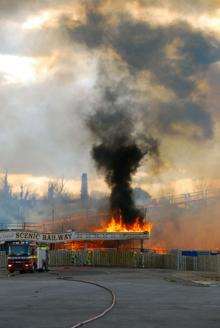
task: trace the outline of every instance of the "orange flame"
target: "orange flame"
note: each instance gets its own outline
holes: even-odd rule
[[[152,224],[149,222],[144,223],[138,218],[136,219],[134,223],[130,225],[126,225],[123,221],[122,217],[118,217],[120,218],[112,218],[107,224],[103,224],[103,226],[102,227],[98,229],[98,231],[113,232],[147,232],[145,231],[151,232],[152,228]]]
[[[90,250],[99,249],[99,250],[107,248],[105,246],[105,242],[100,240],[98,241],[86,241],[88,242],[82,241],[75,241],[67,242],[63,244],[58,244],[56,245],[56,249],[65,249],[74,251],[76,250],[80,251],[81,250],[86,250],[84,249]]]
[[[167,254],[168,253],[168,249],[167,249],[163,247],[156,246],[151,248],[152,249],[154,253],[159,254],[163,255],[161,254]]]

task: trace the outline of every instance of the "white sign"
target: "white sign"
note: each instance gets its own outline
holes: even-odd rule
[[[24,231],[6,231],[4,232],[0,232],[0,242],[11,241],[19,241],[19,240],[23,241],[27,240],[28,241],[32,241],[44,243],[53,243],[73,241],[97,240],[119,240],[140,239],[149,239],[149,232],[141,233],[124,233],[116,232],[118,233],[110,232],[79,232],[57,233],[43,233]]]

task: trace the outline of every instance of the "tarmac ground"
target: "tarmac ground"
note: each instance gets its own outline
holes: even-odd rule
[[[116,305],[106,316],[87,325],[91,328],[113,328],[117,327],[124,328],[161,328],[165,327],[174,328],[220,328],[220,287],[218,279],[205,280],[198,276],[179,274],[173,271],[160,270],[112,268],[63,267],[46,273],[37,273],[15,274],[8,277],[5,271],[0,273],[0,328],[71,328],[77,323],[103,311],[111,302],[111,297],[108,292],[96,286],[77,282],[59,279],[60,276],[70,277],[74,279],[94,281],[112,289],[116,295]]]

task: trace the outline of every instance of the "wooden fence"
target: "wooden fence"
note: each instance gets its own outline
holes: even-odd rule
[[[60,266],[85,266],[83,265],[92,266],[119,267],[142,268],[147,268],[170,269],[182,271],[207,271],[220,273],[220,255],[202,255],[195,257],[187,256],[183,256],[179,254],[165,254],[145,253],[130,251],[117,251],[113,250],[99,251],[100,250],[89,251],[79,250],[81,251],[58,250],[51,250],[49,253],[49,266],[53,267]],[[5,252],[0,252],[0,269],[6,268],[7,261]]]
[[[196,257],[182,256],[181,263],[179,270],[186,271],[205,271],[216,272],[220,273],[220,255],[211,255],[203,256],[205,255],[201,255]]]
[[[85,265],[92,266],[128,267],[141,268],[148,268],[171,269],[182,271],[205,271],[220,272],[220,255],[209,255],[205,256],[203,255],[195,257],[187,256],[183,256],[179,254],[165,254],[145,253],[129,251],[131,252],[115,251],[100,251],[96,250],[92,251],[79,251],[55,250],[49,252],[49,262],[50,266],[57,266],[68,265],[81,266]]]

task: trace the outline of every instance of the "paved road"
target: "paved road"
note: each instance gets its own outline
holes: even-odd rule
[[[79,279],[86,279],[96,281],[111,287],[117,294],[117,304],[110,314],[96,322],[89,324],[89,328],[113,328],[117,327],[124,328],[161,328],[165,327],[174,328],[215,328],[220,327],[220,286],[207,287],[195,286],[181,282],[177,282],[170,278],[173,273],[167,271],[124,269],[75,268],[71,269],[60,269],[61,274]],[[13,328],[67,328],[87,317],[104,309],[110,303],[110,296],[104,291],[97,287],[73,282],[58,280],[56,274],[35,273],[35,274],[16,275],[8,278],[4,274],[0,275],[0,328],[6,327]]]

